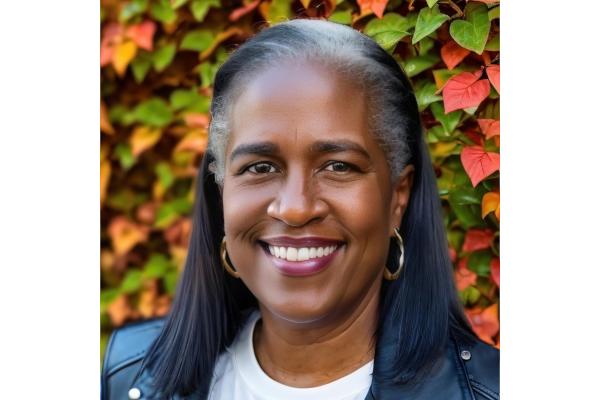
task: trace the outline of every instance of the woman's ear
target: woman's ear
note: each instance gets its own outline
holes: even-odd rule
[[[400,227],[403,216],[408,204],[412,187],[414,175],[414,166],[411,164],[405,167],[393,185],[391,209],[392,213],[390,220],[391,224],[390,229],[390,236],[394,236],[394,229]]]

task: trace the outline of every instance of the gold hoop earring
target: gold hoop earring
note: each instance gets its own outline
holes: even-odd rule
[[[398,228],[394,228],[394,232],[396,236],[401,253],[397,270],[392,274],[386,266],[384,269],[384,278],[391,281],[396,280],[399,276],[402,270],[404,263],[404,252],[405,254],[403,240],[399,232]]]
[[[239,278],[239,274],[231,265],[227,260],[226,240],[225,237],[224,237],[221,243],[220,250],[220,254],[222,263],[226,271],[232,276],[236,278]]]

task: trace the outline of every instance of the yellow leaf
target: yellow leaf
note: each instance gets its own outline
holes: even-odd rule
[[[499,219],[499,215],[500,197],[499,193],[495,192],[489,192],[483,195],[482,202],[482,218],[485,218],[485,216],[494,211],[497,218]]]
[[[457,144],[456,142],[437,142],[432,145],[431,153],[434,158],[442,158],[448,156],[451,152],[453,150],[456,148]]]
[[[118,75],[122,77],[124,74],[129,64],[133,59],[137,52],[137,45],[133,41],[129,40],[121,43],[116,46],[115,52],[112,59],[112,64]]]
[[[140,126],[135,128],[130,139],[130,143],[132,151],[132,155],[135,157],[139,156],[141,153],[155,145],[159,140],[162,133],[161,129],[157,128],[152,128],[145,126]]]
[[[110,183],[111,169],[110,161],[106,160],[101,162],[100,171],[100,201],[102,205],[106,197],[109,181]]]
[[[221,43],[233,36],[238,35],[244,35],[244,31],[237,27],[231,27],[226,30],[218,34],[213,41],[210,46],[210,47],[201,52],[199,58],[200,61],[203,61],[210,57],[210,56]],[[261,7],[263,4],[267,4],[262,2]]]

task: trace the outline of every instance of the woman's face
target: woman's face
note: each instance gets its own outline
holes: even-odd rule
[[[399,226],[408,201],[412,175],[412,166],[407,167],[401,177],[392,187],[386,157],[367,127],[367,106],[363,95],[356,87],[320,66],[305,63],[280,66],[263,71],[249,82],[234,104],[232,118],[232,132],[227,146],[223,192],[224,223],[228,255],[243,281],[262,305],[275,315],[288,321],[299,322],[325,321],[357,308],[371,296],[378,295],[393,228]]]

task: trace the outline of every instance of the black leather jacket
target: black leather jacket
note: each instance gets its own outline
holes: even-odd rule
[[[450,340],[445,356],[441,357],[422,384],[415,387],[401,386],[391,386],[381,387],[373,383],[365,400],[460,400],[492,400],[499,399],[499,351],[480,341],[472,345],[460,345],[454,340]],[[145,369],[140,371],[142,361],[148,349],[161,330],[164,320],[156,319],[126,326],[115,331],[110,338],[105,355],[102,377],[102,400],[140,399],[155,400],[161,399],[153,391],[150,385],[152,378]],[[203,400],[207,395],[194,394],[186,397],[174,396],[172,400]],[[385,349],[378,349],[379,353],[385,352]]]

